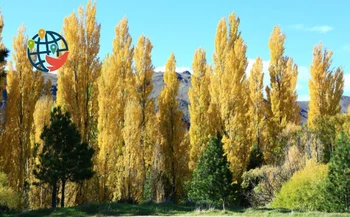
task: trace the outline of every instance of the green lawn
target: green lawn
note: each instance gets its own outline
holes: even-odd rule
[[[216,215],[245,216],[313,216],[317,217],[326,216],[350,216],[350,213],[332,213],[310,212],[294,212],[290,210],[276,209],[230,209],[225,212],[221,210],[213,210],[199,211],[194,208],[196,207],[168,204],[146,204],[136,205],[116,203],[110,203],[112,204],[94,205],[84,205],[75,207],[59,208],[55,210],[51,209],[44,209],[20,213],[4,214],[0,214],[1,217],[21,216],[26,217],[61,216],[101,216],[142,215],[165,215],[169,216],[176,215],[208,215],[212,216]]]

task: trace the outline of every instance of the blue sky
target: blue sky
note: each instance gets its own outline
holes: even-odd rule
[[[97,0],[97,20],[102,24],[101,35],[100,59],[112,50],[112,41],[115,35],[114,31],[117,24],[124,16],[128,17],[130,30],[134,45],[141,33],[149,37],[154,45],[153,53],[153,65],[160,70],[165,64],[171,52],[175,53],[179,70],[191,68],[194,51],[198,48],[204,48],[207,52],[208,63],[212,63],[212,57],[216,27],[220,18],[228,16],[231,12],[235,12],[241,19],[240,29],[248,47],[247,56],[251,60],[248,69],[251,65],[252,60],[259,56],[265,61],[264,70],[267,70],[269,57],[268,40],[274,26],[279,25],[287,36],[286,43],[286,55],[293,57],[299,67],[298,92],[300,100],[308,99],[308,80],[310,76],[310,66],[312,59],[312,51],[315,44],[322,42],[325,47],[334,51],[333,62],[334,67],[343,66],[345,73],[345,95],[350,95],[350,14],[348,10],[350,6],[350,1],[322,1],[311,0],[277,1],[273,0],[269,1],[254,0],[244,1],[225,0],[221,1],[178,0],[174,1],[164,0],[126,0],[122,1],[116,0]],[[38,0],[0,0],[0,6],[5,23],[3,34],[3,41],[8,48],[12,49],[12,40],[21,24],[25,25],[29,36],[35,35],[40,28],[61,32],[64,17],[77,10],[80,5],[85,5],[88,0],[62,0],[58,1]],[[265,76],[266,85],[269,78]]]

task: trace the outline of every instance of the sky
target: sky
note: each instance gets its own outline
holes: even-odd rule
[[[247,71],[249,71],[255,58],[259,56],[264,60],[265,86],[269,84],[268,71],[269,56],[268,41],[274,26],[279,25],[286,35],[285,48],[285,55],[292,57],[299,68],[299,74],[297,88],[299,100],[309,100],[308,84],[313,47],[320,42],[329,50],[333,50],[333,67],[344,67],[345,84],[344,95],[350,95],[350,14],[348,10],[350,6],[350,1],[340,0],[331,1],[319,0],[270,1],[252,0],[243,1],[231,0],[200,0],[147,0],[112,0],[96,0],[97,6],[97,20],[101,25],[100,51],[99,56],[101,60],[112,51],[112,42],[115,35],[115,27],[122,18],[126,16],[129,21],[129,29],[135,45],[139,36],[143,34],[150,38],[153,45],[152,58],[156,71],[162,70],[172,51],[176,57],[178,71],[191,70],[192,61],[195,50],[203,47],[207,53],[207,61],[211,65],[214,46],[214,41],[217,24],[221,18],[226,17],[233,12],[240,17],[241,23],[239,28],[247,45],[247,55],[249,62]],[[62,0],[58,1],[46,0],[0,0],[0,6],[5,24],[3,32],[3,43],[12,51],[12,40],[21,25],[25,25],[29,37],[34,36],[41,28],[62,33],[63,19],[73,12],[77,12],[78,6],[86,6],[87,0]]]

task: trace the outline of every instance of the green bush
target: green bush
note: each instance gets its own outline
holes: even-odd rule
[[[305,168],[295,173],[289,181],[284,184],[279,192],[274,199],[271,205],[274,208],[282,208],[302,210],[319,210],[321,211],[326,209],[325,206],[327,198],[325,191],[325,189],[327,182],[327,173],[328,169],[327,165],[319,164],[312,160],[308,160]]]
[[[11,209],[18,209],[20,205],[20,198],[18,194],[12,189],[8,186],[7,179],[7,177],[5,173],[0,172],[0,212],[1,210],[5,211]]]
[[[195,201],[198,204],[204,204],[213,206],[217,206],[220,202],[225,210],[225,204],[227,204],[233,191],[232,179],[232,174],[229,169],[229,164],[226,157],[223,152],[221,138],[211,137],[206,147],[197,164],[197,168],[194,170],[193,179],[190,187],[189,196],[190,199]]]
[[[337,140],[335,151],[333,152],[330,160],[328,177],[329,181],[327,187],[328,196],[329,200],[329,211],[349,211],[350,207],[350,141],[348,137],[345,133],[341,132],[340,136]]]

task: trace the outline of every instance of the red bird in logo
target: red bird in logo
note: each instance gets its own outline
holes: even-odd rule
[[[54,71],[58,69],[64,64],[67,59],[69,52],[67,51],[57,58],[50,57],[49,55],[46,55],[46,62],[52,66],[47,66],[47,67],[50,71],[50,72]]]

